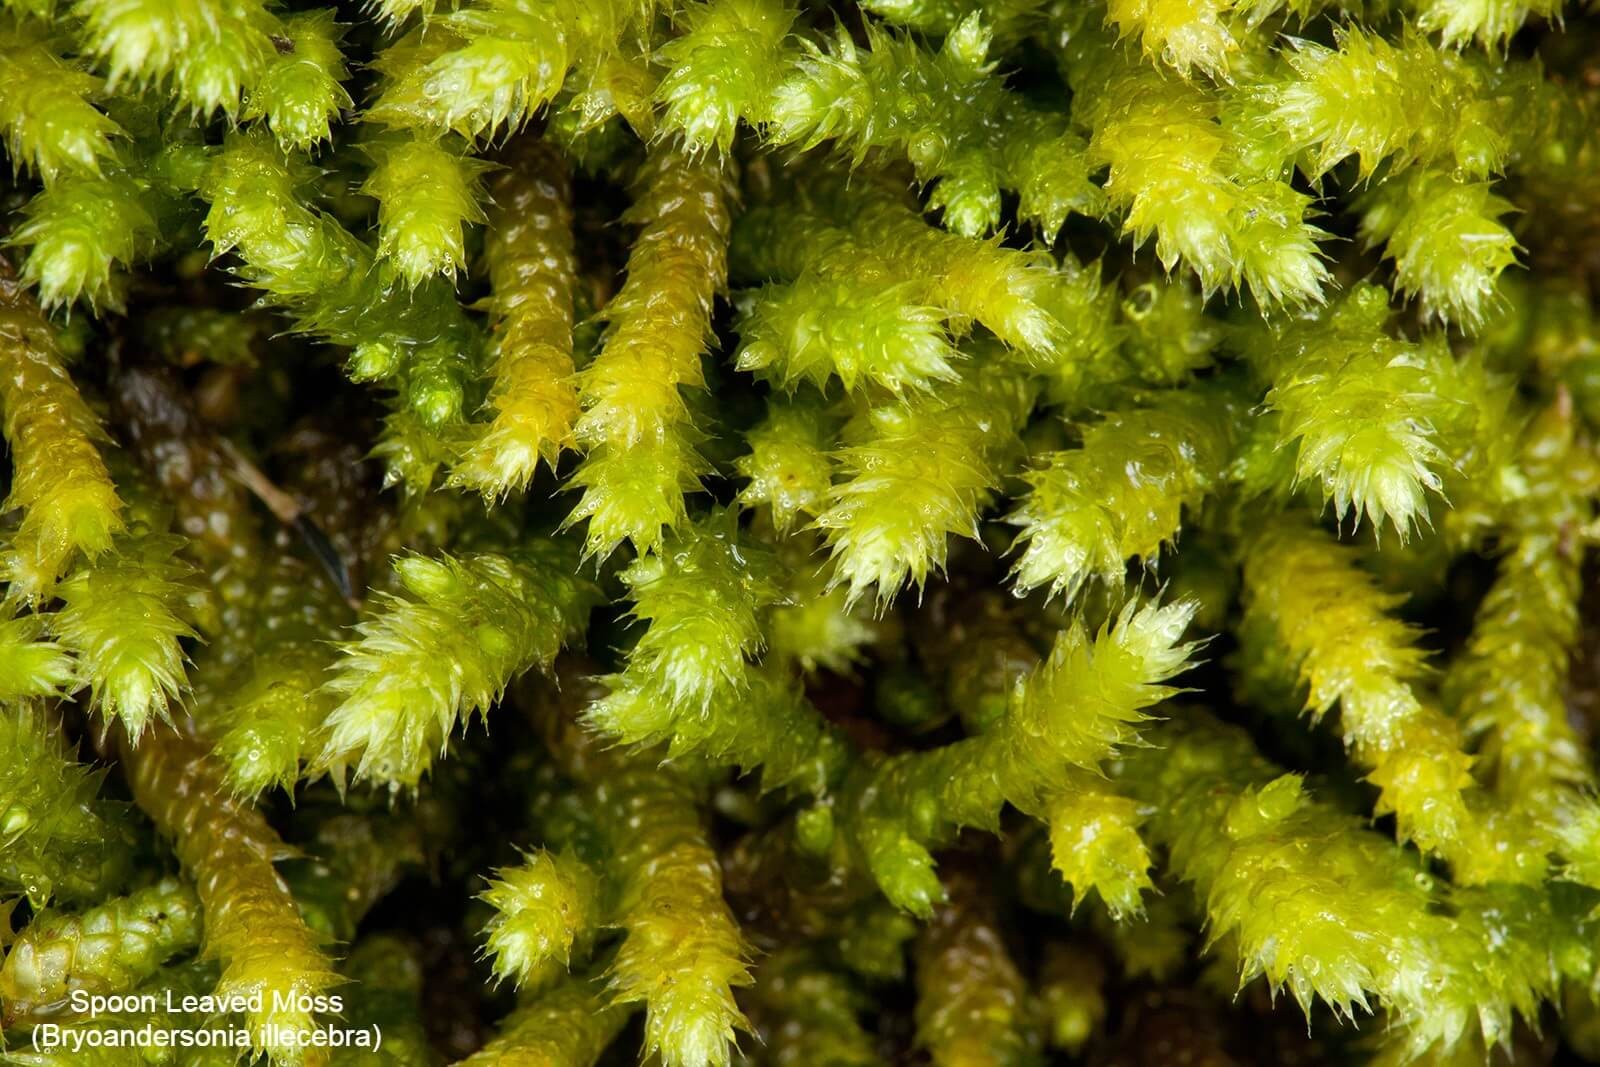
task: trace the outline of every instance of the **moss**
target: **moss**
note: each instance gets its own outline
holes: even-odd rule
[[[220,771],[204,744],[170,726],[151,730],[136,747],[125,740],[123,750],[135,799],[172,844],[175,853],[194,884],[202,911],[205,956],[222,964],[218,996],[257,997],[247,1016],[254,1048],[278,1063],[294,1065],[324,1061],[325,1051],[298,1043],[298,1035],[313,1026],[309,999],[325,993],[338,980],[272,863],[291,854],[258,812],[228,797]]]
[[[1540,1062],[1593,1051],[1600,883],[1591,548],[1600,533],[1599,139],[1595,12],[1546,0],[859,0],[376,0],[364,6],[234,0],[0,0],[0,232],[0,423],[8,458],[0,523],[0,893],[0,1060],[190,1066],[181,1049],[35,1049],[44,1027],[100,1044],[123,1023],[193,1034],[203,1020],[165,1009],[83,1018],[72,992],[306,993],[214,1018],[253,1042],[193,1062],[710,1067],[1103,1063]],[[383,1049],[303,1049],[285,1030],[382,1028]]]
[[[103,995],[132,992],[169,960],[196,946],[200,938],[200,905],[189,885],[171,877],[153,886],[76,913],[44,913],[31,921],[8,953],[0,973],[0,998],[5,1004],[6,1027],[53,1018],[74,1017],[73,993]]]

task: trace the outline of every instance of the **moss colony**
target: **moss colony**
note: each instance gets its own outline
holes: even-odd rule
[[[622,1067],[988,1067],[1600,1062],[1600,600],[1586,555],[1600,535],[1600,17],[1551,0],[1009,0],[380,0],[331,8],[261,0],[0,0],[0,121],[11,179],[0,178],[0,403],[11,474],[0,534],[1,1061],[19,1065]],[[323,1048],[311,1038],[376,1026],[382,1048]],[[218,1029],[238,1047],[185,1047]]]

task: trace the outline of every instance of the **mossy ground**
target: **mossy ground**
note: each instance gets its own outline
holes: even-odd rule
[[[27,1065],[362,1065],[804,1067],[1600,1062],[1600,605],[1592,547],[1600,533],[1600,16],[1575,0],[1058,0],[386,0],[324,8],[297,0],[0,0],[0,409],[9,458],[0,555],[0,909],[14,929],[0,967],[1,1061]],[[85,1019],[72,993],[263,994],[224,1022],[248,1030],[250,1050],[39,1049],[33,1035],[205,1024],[179,1012]],[[380,1025],[383,1051],[300,1049],[283,1028]]]

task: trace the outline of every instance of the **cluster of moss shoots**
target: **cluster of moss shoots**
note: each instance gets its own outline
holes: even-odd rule
[[[0,1061],[30,1066],[171,1064],[774,1067],[1315,1063],[1535,1064],[1600,1052],[1600,782],[1588,734],[1600,721],[1584,560],[1600,529],[1600,326],[1590,288],[1600,253],[1600,21],[1553,0],[379,0],[361,10],[265,0],[0,0],[0,129],[8,162],[0,260],[0,406],[11,474],[0,535],[0,902],[5,908]],[[248,1048],[117,1048],[108,1030],[222,1026],[249,1033]],[[285,1034],[377,1026],[383,1047],[326,1049]],[[226,998],[222,1017],[171,1009],[167,995]]]

